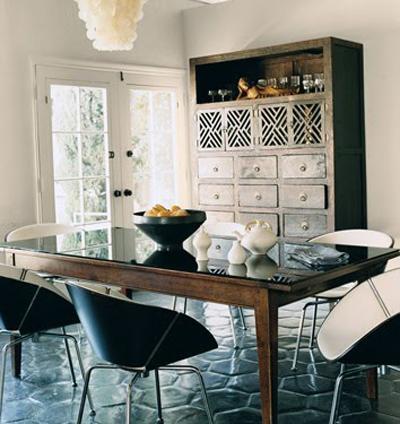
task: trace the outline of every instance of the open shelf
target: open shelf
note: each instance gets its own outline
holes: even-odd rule
[[[239,92],[237,86],[239,79],[244,77],[249,81],[251,85],[255,85],[258,79],[277,78],[284,76],[311,74],[324,72],[324,64],[323,47],[318,48],[311,48],[293,52],[281,54],[262,55],[253,57],[236,58],[232,60],[224,60],[215,62],[195,64],[196,93],[196,103],[201,104],[210,103],[210,99],[208,95],[209,90],[228,89],[233,91],[233,99],[237,98]],[[275,100],[280,97],[274,97]]]

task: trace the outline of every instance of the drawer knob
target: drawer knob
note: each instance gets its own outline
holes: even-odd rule
[[[260,169],[261,170],[259,166],[255,165],[254,167],[254,171],[258,173],[259,171],[260,173]]]
[[[256,193],[255,197],[256,199],[256,200],[260,201],[262,199],[262,195],[260,193]]]
[[[308,198],[307,194],[305,193],[301,193],[299,197],[299,200],[303,202],[306,202]]]
[[[305,172],[307,169],[307,168],[306,164],[301,164],[299,168],[301,172]]]
[[[301,224],[301,228],[305,231],[308,231],[309,229],[309,224],[308,222],[304,222]]]
[[[218,193],[215,193],[213,196],[214,199],[217,200],[221,197],[220,196]]]
[[[213,169],[213,171],[217,173],[219,170],[219,168],[215,166]]]
[[[221,246],[220,245],[216,245],[215,248],[215,250],[219,250],[217,251],[221,250]]]

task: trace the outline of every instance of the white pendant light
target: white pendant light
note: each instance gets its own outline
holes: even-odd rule
[[[137,37],[137,30],[138,22],[143,18],[143,7],[147,0],[75,0],[79,6],[79,16],[86,24],[88,38],[93,41],[93,45],[95,49],[103,51],[126,50],[132,49],[133,44]]]

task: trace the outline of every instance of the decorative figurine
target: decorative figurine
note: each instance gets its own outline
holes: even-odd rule
[[[202,226],[195,236],[193,241],[193,245],[195,248],[197,253],[196,256],[196,260],[199,261],[206,261],[209,259],[207,253],[212,243],[210,237],[204,228],[204,226]]]

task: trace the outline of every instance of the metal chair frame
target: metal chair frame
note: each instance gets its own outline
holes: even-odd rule
[[[81,424],[85,407],[86,399],[89,393],[89,389],[90,379],[94,371],[100,369],[116,369],[126,371],[133,374],[127,386],[126,409],[126,424],[131,424],[132,420],[132,388],[139,378],[145,378],[149,376],[149,372],[145,367],[135,368],[129,368],[108,364],[97,364],[88,369],[85,378],[85,382],[82,394],[77,422],[77,424]],[[212,414],[203,378],[199,369],[193,366],[179,365],[173,365],[156,368],[154,371],[155,373],[155,383],[157,406],[157,424],[163,424],[161,392],[159,376],[159,371],[167,371],[188,372],[196,374],[200,384],[201,392],[209,424],[214,424],[214,420]]]
[[[7,354],[10,348],[22,343],[27,340],[31,339],[36,335],[54,338],[61,338],[64,340],[72,382],[72,386],[76,387],[77,385],[75,373],[69,345],[68,341],[72,341],[74,345],[78,361],[79,367],[83,381],[85,378],[85,372],[78,343],[75,337],[67,334],[64,327],[62,327],[62,334],[47,332],[42,332],[29,334],[21,336],[16,332],[10,332],[5,330],[1,330],[0,333],[1,334],[17,337],[17,338],[4,345],[1,352],[0,365],[0,416],[1,416],[3,405],[5,379]],[[88,399],[91,410],[90,415],[94,417],[95,411],[93,405],[91,394],[88,392]]]

